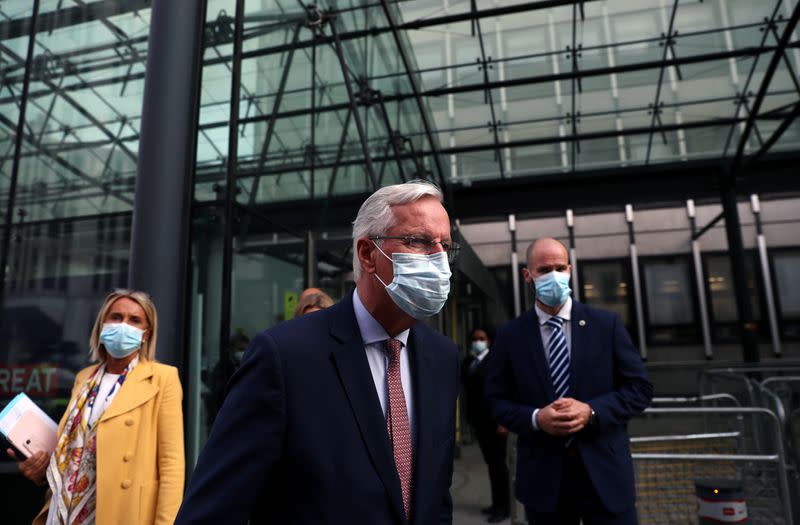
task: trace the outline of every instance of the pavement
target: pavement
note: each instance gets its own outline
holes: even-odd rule
[[[490,487],[487,468],[481,456],[477,443],[462,446],[460,458],[455,459],[453,479],[451,490],[453,502],[453,525],[486,525],[487,516],[481,513],[481,509],[491,505]],[[510,524],[510,520],[506,520],[500,524]]]

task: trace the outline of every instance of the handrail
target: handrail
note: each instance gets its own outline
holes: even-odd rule
[[[759,389],[759,394],[768,396],[774,405],[776,414],[782,425],[786,420],[786,414],[782,403],[778,397],[769,389],[764,387],[761,383],[755,381],[743,375],[737,374],[735,370],[741,371],[746,369],[735,369],[731,368],[725,369],[710,369],[702,371],[702,375],[709,378],[718,377],[723,377],[737,380],[743,382],[748,392],[751,403],[756,404],[758,401],[754,387]]]
[[[710,401],[724,399],[730,400],[737,406],[741,406],[741,404],[737,398],[731,394],[725,393],[719,393],[715,394],[708,394],[696,396],[684,397],[654,397],[650,403],[691,403],[701,401]]]
[[[740,437],[742,433],[737,431],[735,432],[707,433],[699,434],[677,435],[668,435],[646,436],[630,438],[630,443],[644,443],[664,441],[685,441],[705,439],[718,438]]]
[[[800,382],[800,376],[772,376],[760,382],[762,387],[768,388],[767,385],[768,383],[779,382]]]
[[[685,454],[663,453],[633,453],[632,458],[640,460],[658,460],[663,459],[678,460],[725,461],[761,461],[780,462],[780,458],[778,454],[766,455],[746,455],[724,454]]]

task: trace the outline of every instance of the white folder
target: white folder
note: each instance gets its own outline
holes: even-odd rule
[[[24,393],[19,393],[0,413],[0,432],[13,447],[27,458],[39,451],[43,451],[48,454],[52,453],[57,443],[57,424]]]

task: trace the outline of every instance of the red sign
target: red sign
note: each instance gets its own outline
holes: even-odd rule
[[[56,394],[57,388],[58,367],[41,363],[40,365],[0,365],[0,397],[11,397],[23,391],[31,397],[50,397]]]

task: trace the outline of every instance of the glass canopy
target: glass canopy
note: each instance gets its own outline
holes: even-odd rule
[[[223,197],[229,156],[235,154],[236,202],[245,206],[362,194],[379,186],[413,178],[427,178],[443,186],[469,185],[474,181],[704,159],[740,160],[800,148],[800,105],[798,9],[794,2],[735,0],[629,0],[579,1],[325,0],[315,5],[296,0],[246,0],[238,33],[235,0],[207,0],[197,140],[194,202],[219,202]],[[31,32],[32,2],[10,0],[0,3],[0,207],[7,206],[16,141],[21,138],[15,205],[32,220],[130,211],[133,200],[150,10],[147,0],[39,0],[35,31]],[[232,116],[232,72],[239,70],[236,114]],[[30,62],[26,59],[30,34],[35,38]],[[27,111],[20,129],[19,110],[23,103]]]

